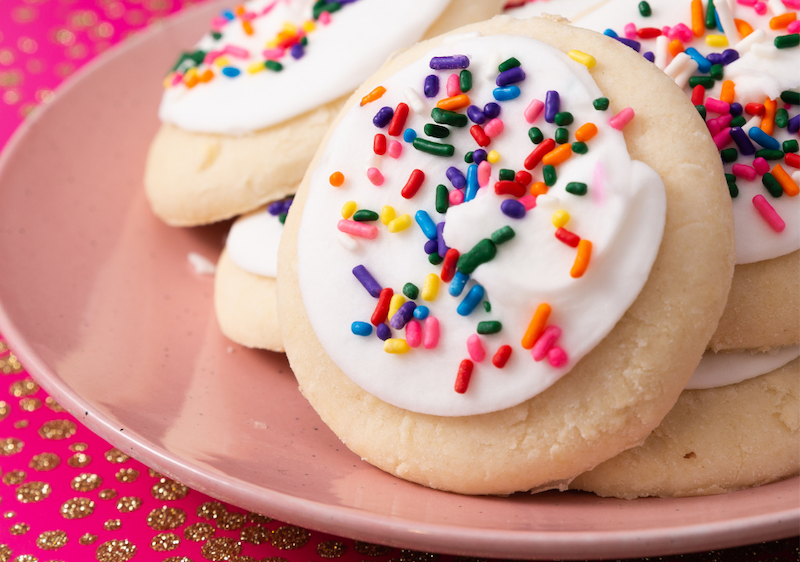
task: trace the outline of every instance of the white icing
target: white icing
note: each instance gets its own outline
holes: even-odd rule
[[[800,249],[800,196],[790,197],[785,194],[778,198],[773,198],[762,185],[761,176],[751,182],[737,177],[739,196],[733,200],[733,206],[737,264],[743,264],[772,259]],[[732,17],[747,21],[756,30],[764,30],[764,41],[755,45],[736,61],[725,67],[725,79],[732,79],[736,85],[736,101],[744,106],[749,102],[762,103],[766,96],[776,100],[782,91],[800,89],[800,48],[776,49],[773,44],[774,37],[788,33],[786,29],[771,30],[768,22],[775,14],[768,10],[764,16],[758,16],[752,8],[729,1]],[[544,6],[565,11],[576,25],[600,32],[610,28],[623,38],[625,25],[632,21],[638,28],[672,26],[682,22],[691,29],[691,12],[689,0],[651,0],[652,16],[646,18],[640,15],[638,8],[639,0],[597,0],[589,3],[560,0],[543,1],[537,0],[513,13],[549,12]],[[752,203],[752,197],[761,193],[786,223],[785,231],[777,233],[763,220]],[[704,55],[714,52],[720,52],[731,47],[710,48],[703,39],[697,39],[684,46],[694,48]],[[781,142],[799,137],[775,126],[773,137]],[[726,173],[732,173],[733,163],[752,165],[753,156],[740,156],[737,162],[724,165]],[[655,51],[656,39],[644,40],[636,38],[642,45],[641,52]],[[706,92],[706,96],[718,99],[722,82],[717,82],[717,87]],[[771,169],[777,162],[791,175],[795,170],[781,161],[769,161]],[[761,118],[752,119],[744,129],[760,124]],[[791,116],[796,115],[799,109],[795,107],[789,111]],[[721,34],[718,30],[710,30],[707,34]],[[595,4],[595,8],[587,10],[586,4]],[[691,88],[686,84],[685,91],[691,95]],[[710,112],[708,118],[714,118],[719,116]],[[778,99],[778,108],[783,107],[783,102]],[[732,142],[729,147],[737,148]]]
[[[212,80],[189,89],[184,85],[167,88],[162,99],[159,115],[163,122],[174,124],[187,131],[240,135],[283,122],[349,93],[378,68],[389,55],[418,41],[449,4],[449,0],[404,0],[401,4],[388,0],[359,0],[332,14],[328,26],[317,22],[316,29],[308,34],[309,43],[302,58],[296,60],[288,53],[278,61],[285,66],[281,72],[265,70],[251,75],[246,69],[253,63],[262,62],[266,43],[274,38],[287,21],[300,26],[311,18],[314,0],[279,0],[271,12],[252,21],[254,33],[248,37],[238,19],[224,25],[222,38],[217,42],[208,34],[196,46],[204,51],[219,50],[228,43],[247,49],[250,56],[246,60],[227,55],[230,64],[243,71],[235,79],[224,76],[216,65],[210,65],[216,75]],[[256,0],[244,4],[249,11],[260,13],[275,0]]]
[[[266,208],[241,217],[232,226],[226,241],[226,248],[231,259],[236,265],[248,272],[267,277],[276,277],[277,273],[278,247],[283,230],[283,226],[278,217],[271,215]]]
[[[199,275],[214,275],[216,268],[215,264],[203,256],[195,252],[190,252],[187,254],[187,258],[195,273]]]
[[[737,383],[769,373],[783,366],[800,356],[800,346],[796,345],[783,348],[774,352],[760,353],[741,352],[731,353],[715,353],[710,351],[706,352],[698,367],[686,387],[688,389],[704,389],[715,388]]]
[[[598,0],[535,0],[519,7],[508,9],[505,13],[519,19],[524,19],[532,17],[541,16],[546,14],[553,15],[559,15],[568,19],[573,22],[582,14],[587,10],[592,8],[598,4]]]
[[[648,166],[630,159],[622,133],[605,124],[613,113],[594,110],[591,102],[602,95],[586,68],[552,47],[527,38],[501,35],[468,40],[437,48],[382,83],[388,90],[379,102],[351,109],[333,134],[313,175],[298,240],[298,267],[301,292],[313,329],[329,356],[358,385],[384,401],[412,411],[447,416],[479,414],[511,407],[545,390],[567,372],[610,331],[642,289],[657,254],[665,220],[665,192],[660,178]],[[451,135],[442,141],[456,146],[456,156],[449,158],[427,155],[405,142],[401,158],[373,157],[373,136],[380,131],[371,122],[378,108],[404,102],[403,90],[410,85],[417,89],[426,107],[424,114],[411,113],[404,127],[416,130],[421,139],[435,102],[443,97],[448,76],[455,71],[437,71],[442,88],[436,99],[424,98],[421,90],[431,56],[468,54],[474,87],[467,94],[479,108],[492,101],[497,60],[516,57],[529,78],[519,84],[522,94],[515,100],[500,102],[505,127],[486,150],[495,149],[502,157],[492,170],[491,179],[472,201],[450,208],[445,216],[436,213],[433,200],[437,183],[452,187],[444,172],[452,165],[467,173],[463,155],[477,147],[467,128],[450,127]],[[435,301],[415,300],[440,321],[441,336],[437,349],[414,348],[402,355],[388,355],[374,332],[366,338],[351,334],[352,321],[369,322],[376,303],[350,271],[362,263],[383,287],[391,287],[397,295],[408,281],[422,289],[427,275],[441,273],[441,266],[430,265],[422,249],[427,239],[416,224],[394,235],[377,220],[379,234],[374,240],[360,239],[357,249],[349,251],[336,240],[341,206],[351,199],[361,208],[380,212],[384,205],[393,205],[398,216],[426,210],[435,223],[447,219],[443,238],[463,255],[478,241],[504,225],[512,226],[517,236],[499,246],[496,259],[478,267],[459,298],[448,294],[449,283],[441,283]],[[558,167],[558,181],[524,219],[512,219],[500,213],[499,204],[508,197],[493,193],[500,167],[520,170],[533,147],[523,112],[533,98],[543,100],[548,89],[561,92],[561,108],[575,116],[570,135],[585,122],[597,123],[599,134],[588,142],[589,154],[573,156]],[[554,309],[548,323],[564,330],[557,343],[570,356],[567,365],[555,369],[546,360],[537,363],[519,343],[537,306],[545,301]],[[467,393],[458,395],[453,389],[459,362],[469,357],[465,343],[480,321],[501,320],[504,329],[498,334],[480,336],[487,358],[475,364]],[[550,216],[560,208],[571,214],[567,229],[594,243],[591,262],[584,276],[576,280],[568,276],[577,251],[557,240]],[[492,309],[488,314],[480,304],[469,317],[458,316],[456,308],[476,281],[485,287]],[[400,192],[413,169],[423,170],[426,178],[414,199],[402,199]],[[508,364],[500,370],[490,362],[499,347],[508,344],[514,349]],[[599,161],[605,168],[605,195],[598,198],[592,172]],[[386,180],[380,188],[367,181],[366,168],[376,163]],[[589,193],[582,197],[565,192],[567,182],[587,182]],[[550,139],[557,128],[540,116],[534,124]],[[334,189],[327,179],[336,170],[345,175],[344,186]],[[532,171],[535,182],[542,179],[542,164]],[[393,330],[393,338],[405,338],[405,330]]]

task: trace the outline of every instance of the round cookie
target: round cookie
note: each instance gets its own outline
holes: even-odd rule
[[[565,52],[574,49],[594,55],[598,61],[591,74],[616,111],[633,106],[637,116],[624,130],[631,157],[643,161],[662,176],[667,194],[666,224],[657,258],[641,292],[609,334],[560,380],[536,396],[501,410],[466,416],[424,414],[395,406],[362,390],[332,360],[314,332],[299,288],[297,238],[304,215],[310,184],[325,157],[325,140],[303,181],[281,243],[278,282],[281,330],[288,356],[302,391],[324,420],[350,449],[372,464],[397,476],[435,488],[473,494],[505,494],[523,490],[564,487],[578,472],[642,441],[670,409],[695,367],[722,311],[733,267],[729,199],[723,186],[718,156],[706,137],[685,133],[702,125],[684,96],[662,74],[605,37],[544,20],[517,21],[504,17],[458,30],[462,33],[521,35],[541,39]],[[343,119],[360,98],[393,74],[442,44],[440,39],[422,44],[396,58],[354,94],[339,117]],[[716,189],[696,190],[689,186],[716,183]],[[455,378],[456,364],[446,376]],[[683,141],[674,145],[668,140],[678,137]]]
[[[335,115],[353,89],[394,51],[415,42],[464,24],[485,19],[501,11],[503,0],[412,0],[404,4],[404,10],[393,15],[393,26],[373,25],[393,9],[386,0],[361,0],[312,17],[313,1],[250,0],[237,14],[226,10],[212,24],[213,31],[198,44],[197,50],[184,54],[165,81],[166,90],[159,113],[163,124],[149,150],[144,179],[146,193],[155,214],[173,227],[205,224],[233,217],[292,193],[303,175],[310,158]]]

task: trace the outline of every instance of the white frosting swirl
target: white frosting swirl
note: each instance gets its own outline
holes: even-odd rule
[[[266,208],[241,217],[232,226],[226,240],[226,248],[231,259],[239,268],[254,274],[273,278],[277,277],[277,255],[279,243],[283,230],[283,226],[278,217],[271,215]]]
[[[190,89],[183,84],[166,88],[158,115],[163,122],[173,124],[187,131],[233,135],[241,135],[283,122],[349,93],[378,68],[389,55],[418,41],[449,4],[449,0],[406,0],[400,5],[390,0],[359,0],[332,14],[328,25],[317,22],[314,30],[307,34],[309,43],[302,58],[296,60],[288,53],[278,60],[285,67],[279,72],[265,70],[252,74],[247,69],[251,64],[265,61],[262,55],[268,41],[273,40],[287,22],[299,26],[311,19],[314,0],[254,0],[244,4],[249,12],[260,14],[274,2],[274,7],[265,15],[252,19],[253,35],[247,35],[239,19],[232,20],[220,30],[224,35],[217,41],[209,33],[196,46],[203,51],[221,51],[228,45],[245,49],[248,57],[226,56],[231,65],[242,71],[234,78],[225,77],[214,63],[202,66],[199,72],[212,68],[216,76],[209,82],[199,84]]]
[[[357,385],[386,402],[416,412],[448,416],[470,415],[505,409],[526,400],[550,387],[608,334],[640,292],[658,252],[664,224],[666,203],[663,184],[652,168],[630,159],[622,133],[606,125],[612,113],[594,110],[592,101],[603,96],[587,69],[554,48],[526,37],[500,35],[461,40],[438,48],[381,83],[388,91],[378,102],[350,109],[334,132],[311,179],[298,240],[299,281],[306,309],[316,334],[329,356]],[[517,236],[498,246],[495,259],[478,267],[459,298],[448,294],[448,283],[441,282],[436,300],[415,299],[440,322],[441,337],[435,350],[419,346],[402,355],[386,353],[374,330],[367,339],[350,333],[352,321],[369,322],[377,302],[350,272],[356,265],[364,265],[382,287],[391,287],[397,295],[408,281],[422,289],[427,276],[442,269],[429,263],[423,249],[427,238],[416,224],[395,234],[377,220],[378,235],[374,240],[360,239],[351,251],[336,242],[341,207],[351,199],[361,208],[380,212],[385,204],[394,207],[398,216],[425,210],[436,223],[446,219],[444,235],[447,245],[465,254],[477,241],[508,224]],[[451,185],[444,173],[451,165],[467,171],[462,155],[478,147],[466,128],[449,127],[451,135],[441,141],[455,146],[454,158],[427,155],[405,142],[399,159],[373,154],[373,136],[387,131],[374,126],[372,120],[379,108],[405,102],[408,88],[413,89],[423,110],[411,112],[405,125],[421,135],[436,101],[446,96],[444,89],[449,75],[457,71],[432,71],[428,64],[432,56],[468,55],[474,85],[467,95],[479,108],[492,101],[498,62],[514,56],[529,77],[518,85],[523,93],[516,99],[500,102],[505,129],[486,148],[498,151],[501,160],[492,167],[491,179],[472,201],[450,208],[444,216],[435,211],[434,196],[437,184]],[[509,198],[493,192],[500,168],[523,170],[523,162],[534,146],[528,138],[529,124],[522,114],[532,99],[544,100],[548,89],[561,92],[561,109],[575,116],[570,134],[589,121],[600,129],[585,155],[575,154],[557,168],[558,180],[523,219],[512,219],[500,212],[500,203]],[[557,368],[545,361],[535,362],[520,342],[537,306],[545,301],[553,307],[549,323],[563,329],[557,344],[570,356],[567,364]],[[572,216],[566,228],[593,243],[591,262],[584,276],[574,280],[568,275],[577,251],[556,239],[551,215],[561,208]],[[466,340],[475,334],[478,321],[501,321],[501,333],[479,336],[487,356],[475,365],[466,394],[453,391],[459,363],[469,357]],[[457,314],[456,308],[476,282],[485,288],[491,311],[479,306],[467,317]],[[403,199],[399,193],[414,168],[426,173],[422,187],[413,199]],[[433,100],[422,95],[422,84],[428,74],[438,74],[443,91]],[[502,344],[513,347],[511,358],[503,369],[492,366],[492,357]],[[379,167],[386,181],[380,188],[371,184],[365,175],[368,167]],[[587,196],[578,196],[564,191],[568,182],[584,182],[589,186]],[[557,128],[540,117],[533,123],[550,139]],[[346,181],[341,188],[332,187],[328,177],[336,171],[343,172]],[[605,168],[604,188],[594,181],[593,172],[598,164]],[[542,179],[542,164],[532,170],[535,182]],[[405,338],[404,330],[393,330],[393,338]]]
[[[739,352],[731,353],[716,353],[707,351],[685,389],[709,389],[734,384],[769,373],[785,365],[800,356],[800,345],[795,345],[764,353]]]

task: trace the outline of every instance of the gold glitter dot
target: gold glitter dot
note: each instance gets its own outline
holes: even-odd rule
[[[204,544],[201,550],[202,555],[205,559],[213,561],[219,561],[228,560],[233,557],[241,555],[241,544],[235,540],[225,537],[211,539]]]
[[[95,30],[96,35],[101,38],[110,38],[114,33],[114,29],[113,25],[108,22],[103,22],[96,27]]]
[[[57,530],[55,531],[46,531],[40,534],[36,543],[39,548],[45,550],[58,550],[67,544],[68,540],[68,535],[63,531]]]
[[[0,420],[4,419],[9,415],[10,411],[10,406],[4,401],[0,401]]]
[[[7,343],[4,340],[0,340],[0,353],[3,353],[9,350]],[[2,36],[0,33],[0,40],[2,40]]]
[[[117,510],[123,513],[127,513],[132,512],[140,508],[142,504],[142,499],[138,497],[126,496],[121,498],[117,501],[116,506]]]
[[[78,541],[80,544],[85,546],[93,544],[99,537],[90,533],[86,533],[80,537]]]
[[[16,381],[10,385],[9,392],[12,396],[19,398],[35,394],[39,390],[39,386],[30,378]]]
[[[400,557],[397,559],[393,559],[389,562],[438,562],[440,555],[432,553],[415,551],[414,550],[402,549],[400,552]]]
[[[81,442],[76,442],[69,445],[69,450],[75,452],[83,452],[87,450],[88,448],[88,444]]]
[[[26,37],[20,37],[17,42],[19,50],[27,54],[32,54],[38,49],[38,45],[36,41],[30,38]]]
[[[17,421],[13,424],[15,429],[23,429],[28,427],[29,425],[29,421],[27,420],[20,420],[18,421]]]
[[[165,478],[161,478],[160,481],[151,488],[151,494],[156,500],[169,501],[181,500],[188,494],[189,490],[186,486],[172,480]]]
[[[53,453],[43,453],[33,456],[29,464],[29,467],[39,472],[49,471],[54,469],[61,463],[60,457]]]
[[[243,528],[247,520],[246,514],[230,513],[223,517],[217,519],[217,525],[220,530],[237,530]]]
[[[18,523],[11,526],[9,530],[10,534],[17,536],[22,535],[26,533],[30,530],[30,526],[26,523]]]
[[[100,491],[98,495],[100,500],[110,500],[116,498],[118,495],[117,491],[113,489],[105,489]]]
[[[209,523],[196,523],[189,526],[184,530],[184,537],[188,540],[198,542],[205,541],[215,536],[216,530]]]
[[[120,482],[127,483],[135,482],[138,478],[140,476],[140,472],[136,469],[130,468],[124,468],[119,471],[115,474],[116,479]]]
[[[120,464],[128,461],[130,457],[124,453],[115,448],[112,448],[104,454],[105,458],[109,463],[116,464]],[[137,475],[138,477],[138,470]]]
[[[87,517],[93,513],[95,506],[95,502],[89,498],[77,497],[63,503],[60,509],[61,515],[66,519],[79,519]]]
[[[121,519],[113,519],[107,520],[104,524],[104,529],[107,531],[112,531],[120,529],[122,525]]]
[[[67,461],[68,465],[73,468],[82,468],[86,466],[91,463],[91,456],[81,452],[79,452],[71,456]]]
[[[15,517],[16,513],[12,511],[8,511],[3,514],[3,517],[7,519],[11,519],[11,518]]]
[[[148,471],[149,476],[153,478],[158,479],[165,478],[164,476],[151,468],[149,468]]]
[[[163,552],[175,550],[180,544],[180,537],[172,533],[159,533],[151,540],[151,548],[157,552]]]
[[[48,396],[45,400],[45,403],[48,408],[55,412],[66,412],[66,410],[51,397]],[[75,451],[79,449],[72,449],[73,446],[79,444],[74,444],[70,446],[70,449]]]
[[[12,13],[12,18],[18,23],[26,23],[34,21],[38,16],[38,10],[32,7],[26,6],[21,6],[14,9]]]
[[[16,374],[22,372],[24,369],[15,355],[12,353],[0,360],[0,372],[5,375],[12,374]],[[13,82],[6,85],[8,87],[17,86],[23,82],[24,76],[18,70],[13,70],[6,74],[6,80]]]
[[[21,410],[29,412],[33,412],[37,410],[42,407],[42,402],[40,399],[33,397],[26,397],[21,399],[19,405]]]
[[[274,519],[257,513],[252,512],[248,514],[249,520],[254,523],[259,524],[266,524],[274,521]]]
[[[235,556],[229,559],[228,558],[229,562],[259,562],[258,560],[250,556],[245,555],[241,555],[239,556]]]
[[[53,36],[53,40],[58,43],[64,46],[69,46],[75,43],[75,34],[67,29],[59,29],[54,32]]]
[[[74,436],[77,430],[77,427],[75,423],[69,420],[62,419],[60,420],[52,420],[45,423],[39,430],[39,434],[42,438],[50,440],[61,440]]]
[[[243,542],[258,545],[269,541],[269,530],[259,526],[250,526],[241,530],[240,539]]]
[[[219,502],[213,501],[209,502],[206,502],[197,507],[197,513],[198,516],[203,519],[218,519],[227,515],[227,508]]]
[[[267,557],[262,559],[261,562],[288,562],[285,558],[275,556],[277,557]]]
[[[346,546],[342,542],[330,540],[331,541],[323,541],[317,545],[317,554],[323,558],[339,558],[343,556],[346,551]]]
[[[41,104],[45,104],[49,103],[54,99],[55,95],[53,91],[48,89],[40,89],[36,91],[35,96],[36,101]]]
[[[14,558],[11,562],[40,562],[37,560],[39,559],[34,556],[29,554],[24,554]]]
[[[0,439],[0,456],[10,456],[21,452],[24,446],[24,442],[18,439],[14,438],[6,438],[4,439]]]
[[[18,500],[23,503],[36,503],[41,501],[48,497],[52,490],[51,486],[48,483],[35,481],[20,485],[16,490],[16,496]]]
[[[360,541],[354,541],[354,550],[360,554],[366,556],[375,557],[387,555],[392,551],[391,547],[384,546]]]
[[[7,485],[17,485],[22,483],[26,478],[26,472],[19,470],[13,470],[15,471],[10,471],[3,476],[3,483]]]
[[[96,559],[100,562],[126,562],[132,558],[136,553],[137,547],[127,540],[112,540],[101,544],[97,549],[96,554]]]
[[[184,556],[180,557],[176,556],[174,557],[170,557],[166,558],[163,562],[194,562],[193,560],[187,557]]]
[[[270,535],[270,541],[273,546],[281,550],[289,550],[298,549],[306,545],[310,538],[310,532],[305,529],[296,526],[286,525],[273,530]]]
[[[175,529],[183,525],[186,519],[186,512],[181,509],[164,506],[160,508],[152,510],[147,517],[147,523],[153,530],[163,531]]]
[[[70,485],[73,490],[80,492],[88,492],[97,489],[102,483],[102,479],[98,474],[82,473],[72,479]]]
[[[10,66],[14,61],[14,55],[10,50],[6,49],[0,49],[0,64],[3,64],[5,66]]]
[[[12,554],[12,550],[8,546],[4,544],[0,544],[0,562],[8,562],[11,558]]]

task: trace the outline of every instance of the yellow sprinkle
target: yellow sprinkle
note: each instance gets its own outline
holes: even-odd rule
[[[274,39],[267,42],[266,41],[265,47],[270,49],[273,48],[277,47],[278,43],[279,43],[278,39]]]
[[[171,87],[175,74],[175,72],[171,72],[164,78],[163,83],[163,85],[165,89],[167,89]]]
[[[584,65],[588,68],[593,68],[596,64],[596,59],[592,56],[578,50],[572,50],[567,53],[573,60]]]
[[[265,67],[263,62],[255,62],[250,64],[247,68],[248,73],[253,74],[257,73],[261,71],[265,70],[266,67]]]
[[[408,352],[411,349],[406,340],[397,338],[390,338],[384,341],[384,351],[388,353],[396,354],[400,354]]]
[[[491,163],[493,164],[499,162],[500,158],[500,154],[497,152],[493,150],[491,150],[487,155],[487,160]]]
[[[304,31],[308,33],[312,32],[316,29],[316,25],[314,21],[313,20],[309,20],[305,22],[304,23],[302,27]]]
[[[380,220],[384,225],[388,225],[390,223],[394,220],[396,215],[395,211],[393,207],[387,205],[382,208],[380,216]]]
[[[552,216],[551,220],[553,225],[557,228],[561,228],[565,226],[570,221],[570,216],[567,211],[563,210],[557,210]]]
[[[398,293],[393,295],[390,301],[390,305],[387,318],[389,321],[405,302],[405,297],[401,294]]]
[[[341,212],[343,218],[348,219],[354,214],[357,209],[357,205],[355,201],[347,201],[343,206]]]
[[[196,77],[198,72],[196,67],[190,67],[185,73],[183,78],[184,82],[187,82],[193,78]]]
[[[215,65],[220,68],[229,65],[229,60],[226,56],[222,56],[215,59],[214,62]]]
[[[709,35],[705,38],[707,45],[714,47],[723,47],[728,46],[728,41],[726,36],[722,35]]]
[[[436,299],[438,293],[439,283],[439,278],[437,274],[431,273],[426,277],[424,285],[421,294],[421,298],[426,301],[432,301]]]
[[[280,32],[279,32],[277,36],[277,38],[279,42],[287,39],[292,38],[295,36],[295,31],[288,31],[284,30]]]
[[[411,226],[412,222],[410,215],[405,214],[396,218],[390,222],[387,226],[389,231],[393,233],[399,232],[404,230]]]
[[[293,35],[297,32],[297,26],[290,22],[286,22],[283,24],[282,31],[284,32]]]

